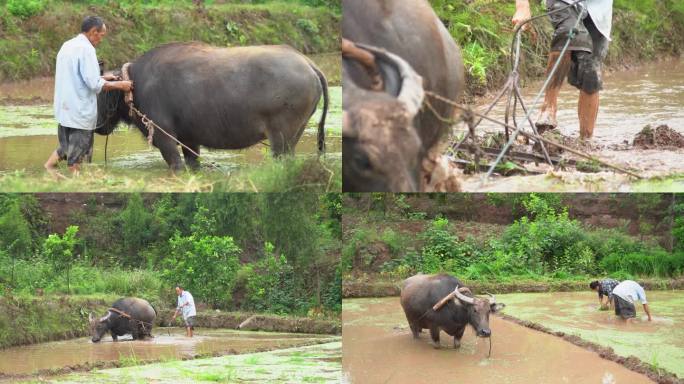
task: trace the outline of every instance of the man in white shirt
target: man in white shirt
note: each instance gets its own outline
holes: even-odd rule
[[[178,296],[177,301],[177,307],[172,319],[173,322],[181,311],[185,324],[187,337],[193,337],[193,333],[196,313],[195,305],[193,296],[180,285],[176,285],[175,289]]]
[[[578,113],[581,139],[590,139],[593,135],[599,109],[599,92],[602,88],[602,62],[607,55],[612,25],[612,10],[613,0],[586,0],[564,10],[560,10],[576,0],[546,0],[547,11],[560,11],[549,16],[554,28],[554,32],[547,70],[548,74],[559,58],[560,52],[567,41],[570,32],[579,18],[583,18],[577,28],[577,34],[570,44],[555,75],[546,91],[544,103],[536,123],[540,133],[557,127],[557,98],[565,78],[567,75],[569,83],[580,90]],[[531,18],[529,0],[516,0],[516,12],[512,20],[516,26]]]
[[[126,92],[132,90],[132,81],[117,81],[114,75],[101,76],[95,49],[106,35],[107,29],[102,19],[95,16],[88,16],[83,21],[80,34],[63,44],[57,56],[55,79],[54,108],[55,117],[58,123],[58,133],[59,147],[51,155],[44,165],[47,171],[56,177],[59,160],[67,160],[69,169],[74,174],[78,174],[82,160],[91,151],[93,140],[93,132],[96,126],[97,118],[97,96],[101,91],[118,90]]]
[[[616,315],[626,320],[632,321],[636,316],[635,301],[640,301],[648,317],[648,321],[652,321],[652,318],[644,289],[636,282],[629,280],[625,280],[613,288],[612,293]]]

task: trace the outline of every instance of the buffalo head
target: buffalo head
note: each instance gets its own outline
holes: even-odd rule
[[[89,314],[89,321],[91,337],[91,341],[95,343],[100,341],[103,336],[110,328],[110,324],[109,324],[111,313],[109,310],[106,315],[98,319],[94,317],[92,313]]]
[[[489,326],[489,314],[494,313],[504,308],[506,304],[498,303],[493,295],[489,295],[491,299],[473,297],[470,293],[469,289],[465,287],[460,287],[454,291],[454,301],[459,301],[466,307],[468,315],[468,322],[476,331],[478,337],[491,337],[491,330]]]
[[[345,191],[363,192],[368,191],[393,191],[413,192],[418,191],[421,160],[424,155],[420,138],[414,126],[413,121],[422,104],[424,94],[421,77],[417,75],[408,63],[399,57],[380,49],[359,45],[374,56],[383,85],[383,90],[378,91],[370,89],[368,80],[363,78],[363,71],[358,63],[346,59],[343,71],[344,95],[343,130],[343,187]]]
[[[117,90],[103,90],[98,94],[97,101],[97,122],[95,132],[101,135],[106,135],[111,134],[116,127],[128,114],[129,110],[124,100],[124,92]],[[120,76],[120,70],[112,73],[117,76]]]

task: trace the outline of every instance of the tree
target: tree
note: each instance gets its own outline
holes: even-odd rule
[[[163,259],[163,277],[171,282],[184,285],[199,300],[220,307],[227,307],[231,300],[230,293],[234,284],[239,266],[239,261],[238,257],[241,251],[231,237],[209,236],[198,234],[183,236],[177,234],[169,240],[170,254]]]
[[[66,271],[67,285],[67,294],[70,294],[70,278],[69,274],[72,264],[77,258],[74,251],[78,240],[76,235],[80,227],[71,225],[67,228],[63,236],[56,234],[50,234],[43,244],[43,253],[48,260],[53,264],[54,269],[58,272],[62,272]]]
[[[126,207],[119,215],[123,237],[123,242],[124,248],[127,253],[121,260],[124,265],[138,267],[142,266],[143,259],[139,257],[140,252],[150,243],[153,237],[153,228],[152,226],[153,218],[152,214],[147,211],[143,203],[142,197],[138,194],[131,194],[127,202]]]
[[[24,257],[31,252],[32,245],[31,232],[27,222],[22,214],[18,200],[14,199],[6,203],[8,204],[3,208],[4,213],[0,215],[0,247],[10,256],[12,264],[10,282],[14,286],[14,269],[17,258]]]

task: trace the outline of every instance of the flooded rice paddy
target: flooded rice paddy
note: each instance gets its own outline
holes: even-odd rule
[[[636,134],[647,125],[654,127],[664,124],[684,135],[684,60],[666,60],[626,70],[606,74],[597,123],[592,141],[581,150],[615,165],[634,170],[644,178],[666,178],[666,180],[637,181],[624,175],[614,173],[609,169],[599,173],[583,174],[576,172],[555,172],[549,175],[500,178],[483,185],[480,176],[466,177],[463,187],[465,191],[516,191],[521,192],[542,189],[561,192],[642,191],[663,191],[684,190],[684,149],[635,149],[631,145]],[[558,130],[565,136],[575,139],[579,138],[579,125],[577,115],[578,90],[566,83],[560,94],[558,108]],[[523,96],[529,105],[542,85],[535,82],[527,85],[523,91]],[[502,132],[502,128],[492,123],[484,122],[478,129],[478,134]],[[503,121],[505,111],[503,101],[489,115]],[[524,118],[519,111],[518,120]],[[532,116],[534,122],[536,112]]]
[[[451,339],[447,334],[441,333],[442,349],[435,349],[430,345],[428,332],[424,331],[418,341],[413,339],[397,297],[343,300],[343,368],[345,380],[351,383],[404,383],[435,382],[492,383],[647,383],[651,382],[647,377],[633,372],[618,364],[601,358],[596,354],[574,345],[554,336],[532,330],[494,316],[490,317],[490,326],[492,330],[492,356],[487,358],[489,345],[487,340],[476,338],[471,327],[467,327],[460,350],[450,349]],[[500,302],[506,302],[501,294]]]
[[[42,164],[57,146],[56,125],[52,112],[52,106],[47,104],[36,105],[0,105],[0,171],[24,170],[29,173],[43,175]],[[168,168],[158,149],[148,146],[146,139],[137,128],[131,128],[123,125],[109,137],[107,150],[108,166],[115,170],[135,169],[166,172]],[[260,164],[270,155],[268,145],[258,144],[249,148],[241,150],[214,150],[203,148],[201,154],[204,162],[214,162],[229,170],[239,169]],[[331,92],[331,108],[326,120],[326,137],[327,151],[330,156],[341,156],[341,87],[332,87]],[[310,120],[309,124],[296,149],[298,155],[309,154],[314,156],[317,152],[317,126],[321,112],[320,108]],[[93,164],[105,165],[105,136],[95,135],[93,158]]]
[[[231,355],[213,358],[151,364],[142,366],[103,370],[85,374],[75,374],[51,380],[52,382],[67,383],[174,383],[230,382],[249,383],[341,383],[341,341],[337,340],[333,342],[311,346],[291,348],[275,351],[236,355]]]
[[[653,317],[653,322],[648,322],[642,306],[637,303],[637,321],[628,324],[615,317],[614,311],[599,311],[597,295],[591,292],[508,294],[496,296],[499,300],[508,304],[504,312],[517,318],[535,322],[553,330],[576,335],[588,341],[613,348],[616,354],[627,357],[633,355],[645,362],[667,370],[684,378],[684,291],[653,291],[646,294]]]
[[[0,349],[0,372],[10,375],[20,375],[29,374],[41,370],[54,369],[90,363],[120,361],[137,361],[141,362],[153,360],[177,359],[209,354],[246,353],[269,349],[280,349],[313,344],[333,340],[329,336],[267,332],[238,331],[221,329],[197,329],[194,338],[184,337],[184,330],[179,328],[155,328],[153,332],[154,338],[134,341],[127,336],[114,343],[108,335],[99,343],[92,343],[89,338],[83,338]]]

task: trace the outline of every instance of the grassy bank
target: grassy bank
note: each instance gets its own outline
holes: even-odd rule
[[[99,165],[86,165],[79,176],[56,180],[47,175],[19,171],[0,173],[0,191],[33,193],[40,192],[166,192],[334,192],[342,190],[341,159],[330,157],[319,159],[311,157],[307,158],[301,157],[276,160],[266,159],[263,164],[257,165],[248,169],[235,172],[224,172],[205,166],[205,170],[199,173],[183,172],[175,175],[170,172],[136,172],[129,169],[111,170]],[[66,170],[62,170],[65,175],[70,173]]]
[[[103,294],[88,295],[4,296],[0,297],[0,348],[89,336],[88,315],[92,312],[96,316],[104,315],[106,311],[119,296]],[[224,328],[235,329],[246,320],[251,319],[243,328],[243,330],[277,332],[319,334],[341,334],[341,324],[339,319],[289,316],[282,316],[271,314],[257,314],[241,312],[221,312],[209,310],[198,312],[196,326],[202,328]],[[158,312],[155,326],[180,326],[180,322],[171,324],[170,320],[174,310],[157,302],[153,304]],[[171,307],[174,301],[170,301]]]
[[[589,291],[588,283],[596,278],[592,276],[575,276],[567,279],[542,278],[536,279],[514,278],[508,281],[474,280],[463,279],[463,284],[472,289],[475,294],[483,295],[487,292],[492,294],[558,292],[572,292]],[[343,298],[388,297],[399,296],[401,291],[402,279],[393,280],[385,276],[379,275],[367,275],[363,277],[351,277],[344,280],[342,288]],[[684,290],[684,279],[633,278],[648,291],[655,290]]]
[[[37,297],[27,296],[0,296],[0,349],[11,346],[66,339],[88,335],[88,313],[93,312],[101,315],[117,297],[106,295],[88,295],[86,296]]]
[[[500,86],[510,71],[510,49],[513,33],[511,19],[515,11],[515,1],[500,1],[478,0],[466,2],[449,0],[429,0],[438,14],[461,47],[468,77],[468,89],[470,94],[480,94]],[[606,64],[610,67],[622,67],[626,64],[654,60],[671,55],[680,55],[684,46],[684,3],[677,0],[614,0],[614,7],[612,40]],[[523,40],[523,56],[522,74],[528,78],[537,78],[544,74],[552,32],[550,24],[547,19],[541,19],[533,25],[538,38],[534,39],[527,33]],[[545,1],[530,0],[533,16],[545,13]]]
[[[637,196],[628,201],[614,197],[597,206],[597,201],[562,199],[558,195],[542,194],[493,196],[488,200],[479,200],[480,220],[495,219],[503,215],[497,205],[499,200],[518,201],[513,205],[516,219],[509,217],[508,224],[485,224],[463,217],[476,214],[457,211],[466,204],[475,205],[475,201],[440,202],[441,196],[426,196],[421,199],[404,195],[377,195],[365,200],[352,196],[347,196],[343,224],[342,266],[344,279],[343,295],[347,297],[368,296],[393,296],[398,294],[402,280],[417,273],[450,273],[480,292],[532,292],[586,290],[589,281],[605,276],[642,281],[648,289],[669,289],[682,287],[684,271],[684,222],[677,216],[684,206],[675,196],[661,195]],[[570,210],[578,211],[573,204],[596,208],[583,210],[586,223],[568,214]],[[629,220],[620,221],[619,216],[624,207],[629,207],[632,212]],[[589,218],[610,217],[615,215],[603,225],[591,224]],[[627,229],[631,226],[638,227],[638,234],[630,235]],[[427,211],[431,211],[432,219],[426,219]],[[654,215],[661,218],[655,221],[650,219]]]
[[[120,2],[88,1],[34,0],[29,3],[39,4],[34,8],[18,5],[16,10],[9,5],[29,2],[25,1],[0,1],[0,81],[26,79],[38,76],[48,76],[54,72],[55,57],[62,43],[77,34],[84,15],[96,14],[103,17],[108,27],[108,34],[98,49],[98,58],[105,61],[107,68],[116,68],[154,47],[168,42],[196,40],[219,46],[234,46],[268,44],[288,44],[307,54],[339,51],[339,32],[340,8],[324,6],[313,7],[306,4],[324,5],[324,2],[299,0],[261,1],[256,4],[210,2],[202,8],[195,7],[191,1]]]

